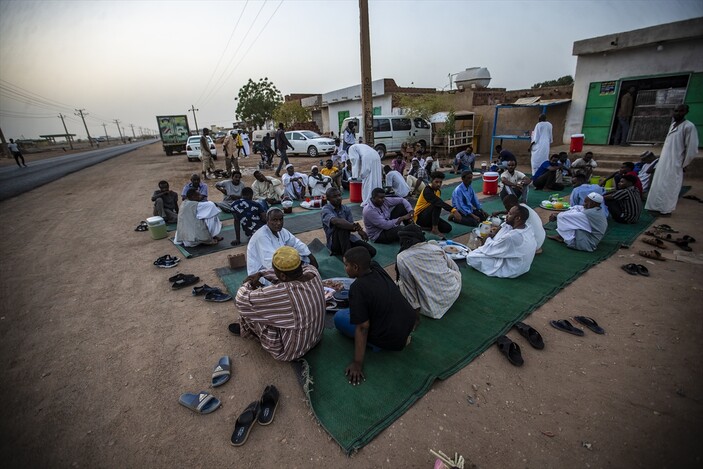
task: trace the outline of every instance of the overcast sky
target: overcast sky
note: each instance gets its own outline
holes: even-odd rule
[[[43,134],[64,133],[58,113],[66,114],[68,131],[84,138],[86,133],[73,109],[86,109],[91,135],[104,135],[103,122],[110,135],[117,135],[116,118],[131,135],[130,125],[156,130],[155,115],[184,114],[195,104],[199,126],[232,125],[236,104],[234,98],[247,79],[270,78],[282,93],[323,93],[360,83],[358,0],[292,1],[54,1],[0,0],[0,125],[6,138],[31,138]],[[576,60],[571,54],[574,41],[703,15],[703,0],[484,1],[370,0],[372,78],[394,78],[399,85],[442,88],[448,84],[448,75],[472,66],[488,67],[493,79],[490,86],[512,89],[528,88],[535,83],[574,73]]]

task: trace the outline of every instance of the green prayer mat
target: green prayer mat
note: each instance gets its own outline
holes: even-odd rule
[[[626,225],[611,222],[607,233],[595,252],[589,253],[571,250],[562,244],[546,238],[543,254],[536,256],[530,271],[517,279],[500,279],[487,277],[470,267],[462,268],[462,292],[452,308],[439,320],[422,317],[420,327],[413,333],[411,344],[402,352],[373,352],[367,350],[364,366],[366,380],[361,386],[350,386],[344,376],[344,369],[353,360],[354,342],[333,329],[325,329],[320,343],[304,357],[304,388],[318,421],[348,454],[361,448],[392,423],[429,390],[436,379],[445,379],[458,371],[493,344],[497,337],[507,332],[515,322],[524,318],[591,267],[615,253],[622,244],[631,244],[652,222],[652,216],[644,212],[638,224]],[[335,274],[343,275],[343,266],[339,264]],[[483,204],[487,207],[501,202],[494,200]],[[538,193],[533,196],[543,201],[545,193]],[[528,355],[541,353],[527,347]],[[541,324],[534,324],[538,330],[546,326]]]

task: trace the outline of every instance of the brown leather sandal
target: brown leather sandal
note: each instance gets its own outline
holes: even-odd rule
[[[643,243],[657,247],[661,249],[666,249],[666,245],[665,244],[662,240],[654,238],[645,238],[641,240]]]
[[[663,257],[659,251],[655,250],[650,250],[652,251],[639,251],[638,254],[645,258],[662,261],[666,261],[666,258]]]

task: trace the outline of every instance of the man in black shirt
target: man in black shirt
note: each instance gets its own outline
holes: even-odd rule
[[[419,318],[418,314],[402,295],[399,288],[380,265],[372,261],[369,252],[364,247],[353,247],[344,254],[345,269],[349,277],[356,279],[349,289],[349,310],[340,310],[335,316],[335,325],[341,333],[355,339],[354,361],[344,370],[350,384],[356,385],[365,380],[363,372],[363,362],[367,344],[378,350],[401,351],[410,341],[410,336]]]
[[[166,223],[176,223],[178,218],[178,194],[170,189],[167,181],[163,180],[158,183],[159,189],[153,193],[151,200],[154,204],[153,215],[162,217]]]

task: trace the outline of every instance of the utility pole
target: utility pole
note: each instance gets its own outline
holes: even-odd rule
[[[133,137],[135,140],[136,138],[135,132],[134,130],[134,126],[133,124],[129,124],[130,127],[132,131]]]
[[[120,126],[120,122],[117,118],[113,121],[117,126],[120,137],[121,142],[122,140],[122,143],[125,143]]]
[[[0,141],[2,146],[0,148],[0,153],[2,157],[11,158],[11,156],[9,150],[7,146],[7,143],[5,139],[4,134],[0,128]]]
[[[196,111],[199,111],[199,109],[194,108],[194,104],[193,106],[192,104],[191,109],[188,110],[193,113],[195,124],[196,129],[200,134],[199,129],[197,122]]]
[[[70,148],[73,150],[72,139],[68,132],[64,119],[65,116],[60,113],[58,117],[61,119],[65,131],[66,137],[66,139],[69,143]]]
[[[83,111],[86,111],[83,109],[76,109],[77,114],[73,113],[77,116],[80,116],[83,122],[89,142],[91,147],[93,147],[93,142],[88,130],[85,120]],[[87,113],[84,115],[88,115]]]
[[[104,122],[102,125],[104,129],[106,140],[107,143],[109,143],[109,137],[106,129],[106,125]]]
[[[360,40],[361,72],[361,85],[362,111],[364,122],[364,143],[372,147],[374,146],[373,113],[372,79],[371,68],[370,43],[368,8],[368,0],[359,0],[360,16]]]

